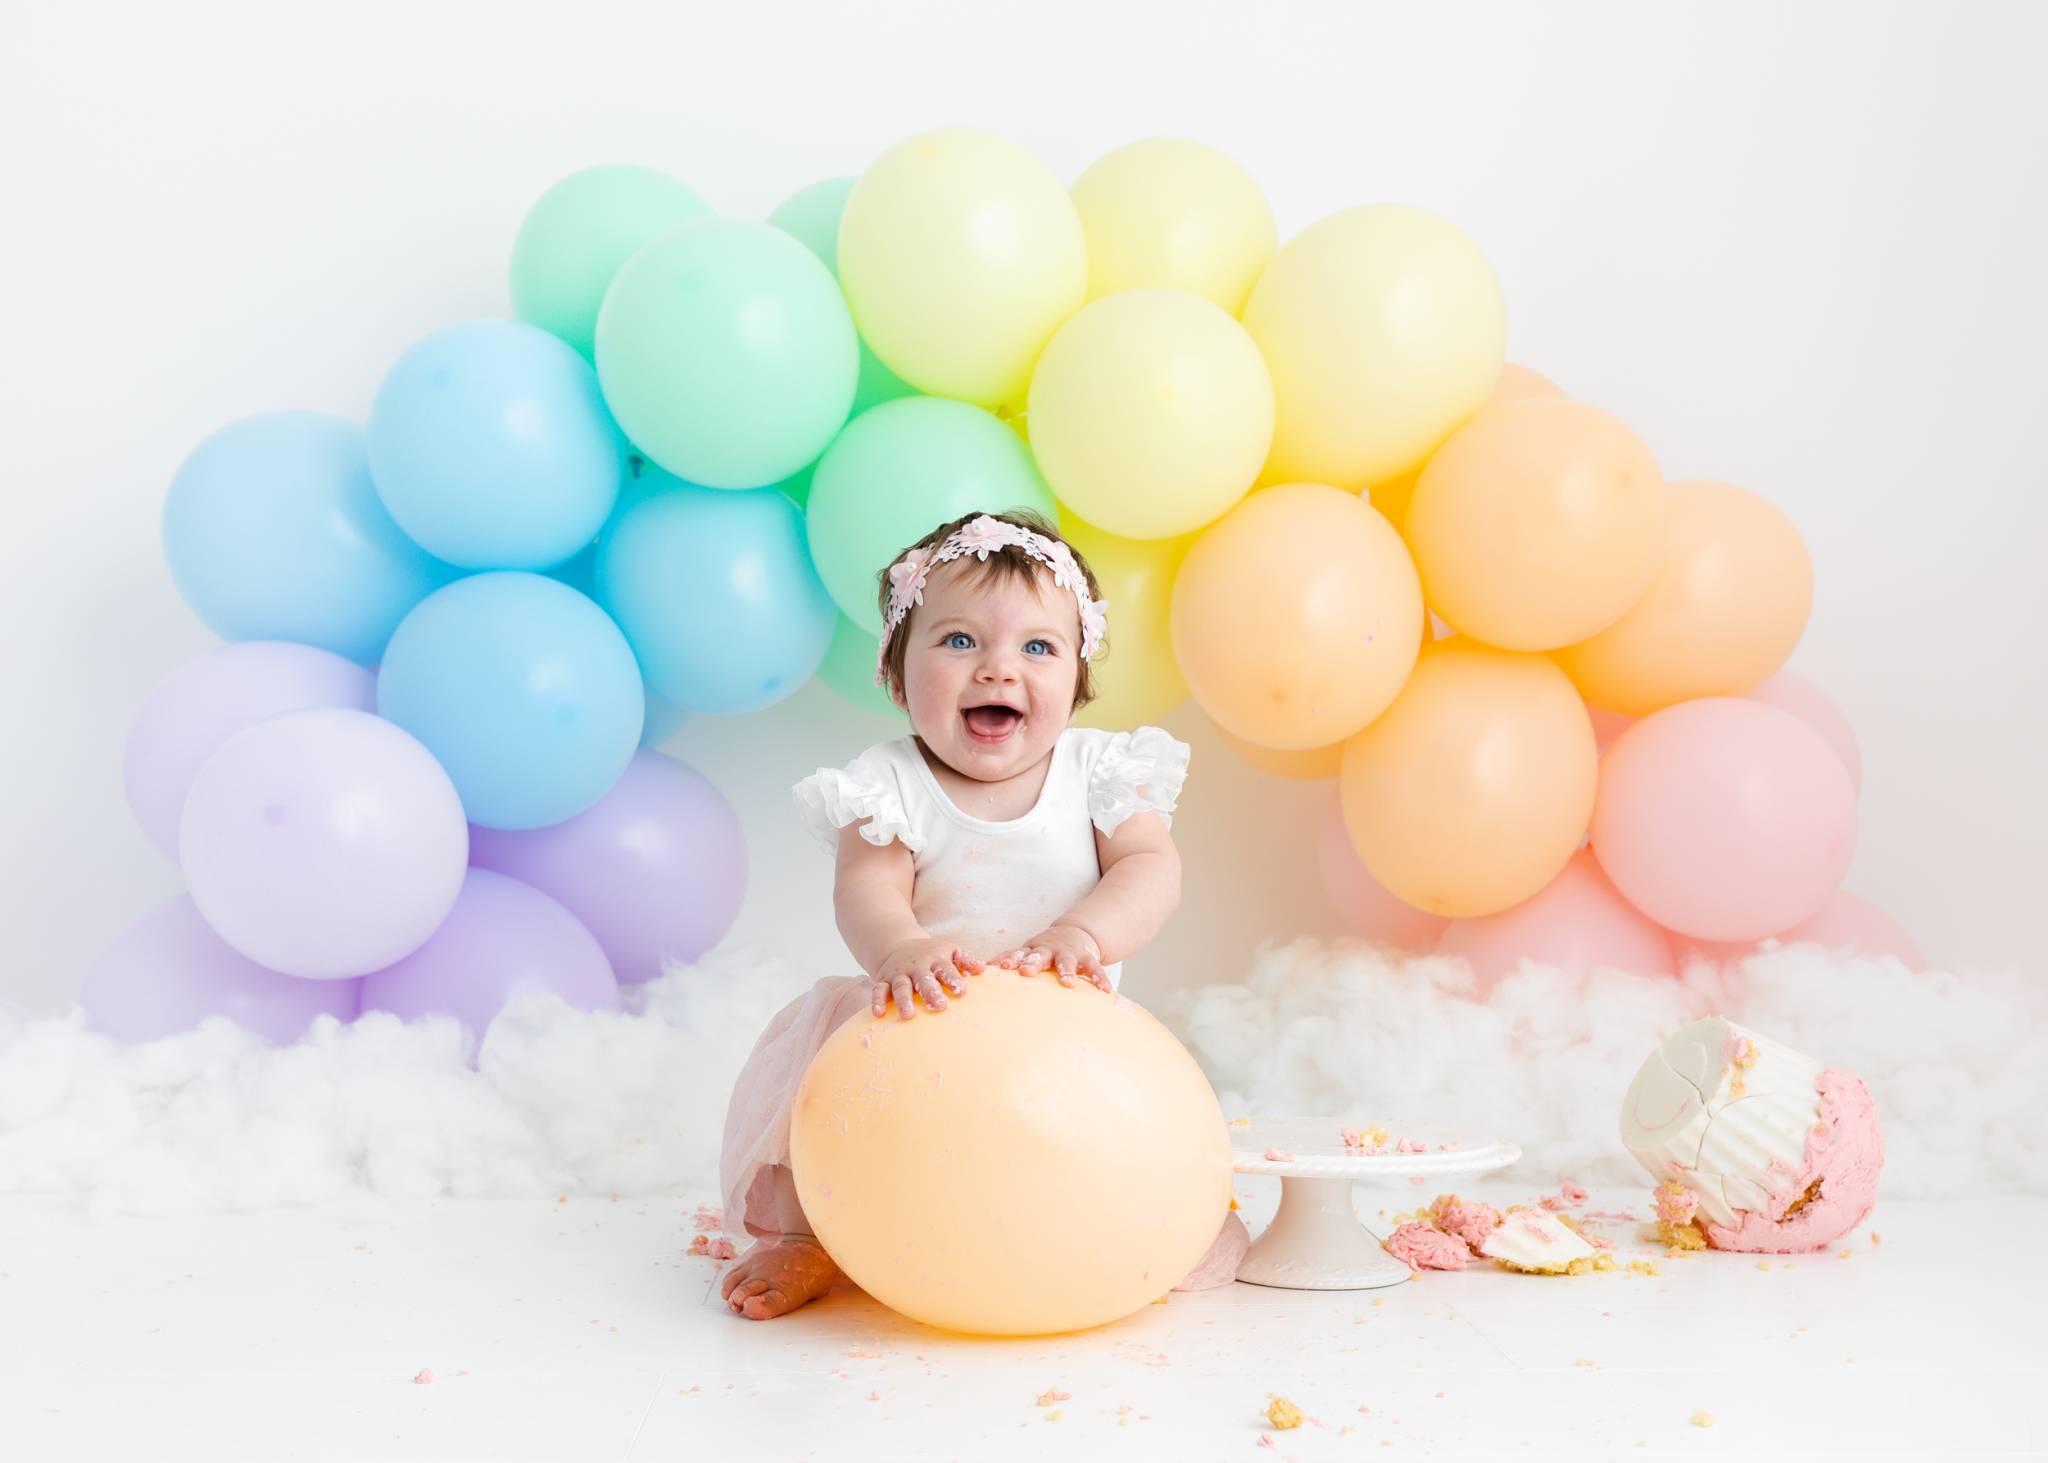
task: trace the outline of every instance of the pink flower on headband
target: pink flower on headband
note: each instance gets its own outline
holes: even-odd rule
[[[893,610],[896,603],[901,603],[905,609],[920,603],[934,552],[928,548],[913,548],[889,569]]]
[[[1019,542],[1017,535],[1024,531],[984,514],[957,530],[949,541],[949,546],[957,543],[964,552],[973,554],[979,559],[985,561],[989,554],[1010,544]]]

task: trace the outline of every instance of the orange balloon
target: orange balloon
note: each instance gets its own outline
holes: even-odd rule
[[[1237,737],[1219,727],[1219,736],[1240,756],[1252,765],[1272,775],[1299,780],[1334,779],[1340,774],[1344,745],[1341,741],[1325,747],[1302,750],[1281,750],[1260,746]]]
[[[1322,484],[1293,483],[1252,495],[1200,535],[1181,566],[1172,595],[1172,638],[1176,659],[1193,696],[1219,727],[1249,742],[1278,750],[1301,751],[1330,746],[1363,728],[1391,702],[1406,679],[1422,640],[1423,604],[1413,562],[1393,527],[1355,494]]]
[[[1663,565],[1645,595],[1617,622],[1591,638],[1551,652],[1590,704],[1639,717],[1684,700],[1713,696],[1741,696],[1759,687],[1781,667],[1802,635],[1812,604],[1812,564],[1796,527],[1774,505],[1746,489],[1718,482],[1688,481],[1668,485],[1669,523]]]
[[[1510,362],[1504,364],[1490,396],[1481,409],[1506,401],[1537,397],[1562,397],[1564,392],[1535,370]],[[1396,529],[1405,532],[1405,517],[1425,462],[1391,480],[1372,485],[1369,491],[1370,502]]]
[[[802,1078],[791,1115],[791,1164],[798,1198],[823,1247],[859,1286],[902,1315],[951,1330],[1000,1335],[1046,1334],[1098,1325],[1141,1310],[1184,1278],[1214,1242],[1231,1203],[1231,1154],[1219,1104],[1199,1066],[1162,1024],[1126,997],[993,968],[971,979],[943,1013],[855,1015],[829,1037]]]
[[[1621,618],[1649,587],[1663,557],[1665,512],[1661,474],[1648,448],[1619,420],[1591,405],[1563,398],[1530,397],[1481,410],[1433,455],[1422,472],[1404,526],[1431,608],[1459,631],[1501,648],[1542,651],[1586,639]]]
[[[1425,646],[1407,685],[1386,712],[1346,744],[1340,786],[1346,825],[1368,871],[1398,899],[1428,912],[1456,917],[1487,915],[1511,907],[1545,887],[1567,863],[1591,823],[1599,758],[1588,712],[1568,679],[1544,656],[1504,651],[1462,637]]]

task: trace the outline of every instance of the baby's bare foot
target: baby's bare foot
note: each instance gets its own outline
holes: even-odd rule
[[[841,1274],[836,1264],[815,1240],[792,1237],[758,1243],[741,1256],[721,1279],[721,1292],[731,1310],[751,1320],[771,1319],[799,1307],[828,1289]]]

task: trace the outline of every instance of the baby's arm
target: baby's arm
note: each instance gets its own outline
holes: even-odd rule
[[[865,841],[857,824],[841,829],[836,861],[834,899],[837,926],[850,952],[874,981],[872,1011],[881,1017],[892,994],[903,1020],[915,1016],[913,993],[922,994],[931,1010],[945,1009],[945,991],[962,992],[959,971],[978,972],[983,965],[950,943],[933,939],[919,924],[913,912],[914,862],[911,852],[896,840],[879,847]]]
[[[1181,862],[1165,821],[1155,813],[1143,812],[1130,815],[1112,835],[1095,834],[1102,876],[1096,887],[1050,926],[1011,954],[1026,969],[1052,967],[1064,982],[1079,972],[1108,989],[1101,967],[1126,959],[1150,942],[1180,904]],[[1043,958],[1031,959],[1034,950]]]

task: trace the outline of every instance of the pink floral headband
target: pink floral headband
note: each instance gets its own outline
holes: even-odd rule
[[[998,549],[1014,547],[1051,568],[1056,586],[1069,590],[1076,599],[1082,632],[1081,659],[1092,659],[1102,642],[1106,626],[1107,602],[1091,599],[1087,579],[1067,544],[984,514],[959,528],[937,549],[912,548],[889,568],[890,602],[878,648],[875,684],[886,685],[888,649],[892,635],[921,601],[930,574],[943,563],[972,554],[984,563]]]

